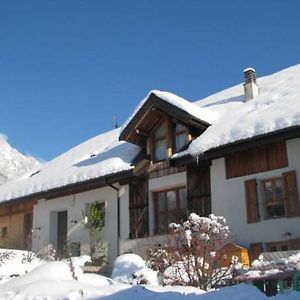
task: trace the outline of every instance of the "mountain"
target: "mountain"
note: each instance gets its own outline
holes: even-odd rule
[[[40,164],[37,160],[32,157],[23,155],[15,149],[10,146],[4,138],[0,134],[0,185],[10,180],[20,176],[26,173],[39,168]]]

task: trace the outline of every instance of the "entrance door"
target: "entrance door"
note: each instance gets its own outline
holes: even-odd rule
[[[62,211],[57,213],[57,257],[60,258],[66,257],[67,253],[67,211]]]

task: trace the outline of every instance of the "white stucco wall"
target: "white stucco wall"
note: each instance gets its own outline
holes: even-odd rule
[[[83,217],[83,212],[87,203],[92,203],[96,201],[101,202],[105,202],[105,226],[103,230],[103,239],[108,243],[108,261],[112,265],[118,253],[117,218],[117,192],[110,187],[105,187],[77,194],[49,200],[39,200],[37,205],[34,208],[34,214],[33,227],[34,231],[33,238],[33,249],[40,253],[45,252],[49,244],[56,246],[57,230],[57,212],[67,210],[68,214],[68,242],[80,242],[81,246],[81,254],[89,254],[89,232],[84,227],[82,223]],[[129,234],[129,219],[128,215],[129,195],[129,186],[121,186],[120,195],[120,228],[121,238],[126,238]]]
[[[240,245],[247,246],[251,243],[258,242],[265,242],[282,241],[289,238],[285,233],[291,232],[291,239],[300,237],[300,217],[292,218],[280,218],[265,220],[256,223],[248,224],[247,219],[246,204],[244,186],[244,181],[249,179],[256,178],[258,184],[257,186],[258,190],[259,204],[261,219],[263,219],[264,210],[262,193],[262,189],[259,181],[270,177],[279,176],[284,172],[291,170],[296,170],[298,191],[300,193],[300,161],[299,157],[300,151],[300,138],[291,140],[286,142],[287,148],[289,166],[285,168],[270,171],[231,179],[226,179],[225,161],[224,158],[217,159],[212,162],[211,171],[212,207],[212,212],[217,215],[221,215],[225,216],[232,231],[234,240],[238,242]]]

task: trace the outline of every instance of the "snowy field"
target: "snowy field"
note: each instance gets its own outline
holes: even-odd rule
[[[57,261],[49,262],[30,256],[24,251],[12,251],[5,255],[2,254],[7,252],[0,250],[0,299],[25,299],[38,300],[45,299],[49,300],[60,299],[105,299],[110,300],[121,299],[125,300],[140,299],[177,300],[181,299],[194,300],[215,300],[219,299],[226,300],[260,300],[264,299],[285,300],[300,300],[300,292],[291,292],[285,295],[279,295],[269,299],[256,288],[250,285],[241,284],[216,291],[205,292],[193,287],[164,286],[154,285],[132,285],[121,282],[126,280],[125,272],[131,269],[132,261],[119,260],[118,268],[114,272],[115,279],[111,279],[100,275],[83,273],[80,267],[87,259],[87,257],[73,258],[73,269],[68,261]]]

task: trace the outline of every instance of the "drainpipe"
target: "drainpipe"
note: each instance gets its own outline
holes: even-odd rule
[[[119,248],[120,240],[119,242],[120,238],[120,188],[117,187],[112,184],[109,184],[107,181],[107,185],[113,189],[116,190],[117,194],[117,237],[118,235],[117,242],[117,253],[118,257],[120,253],[120,246]]]

